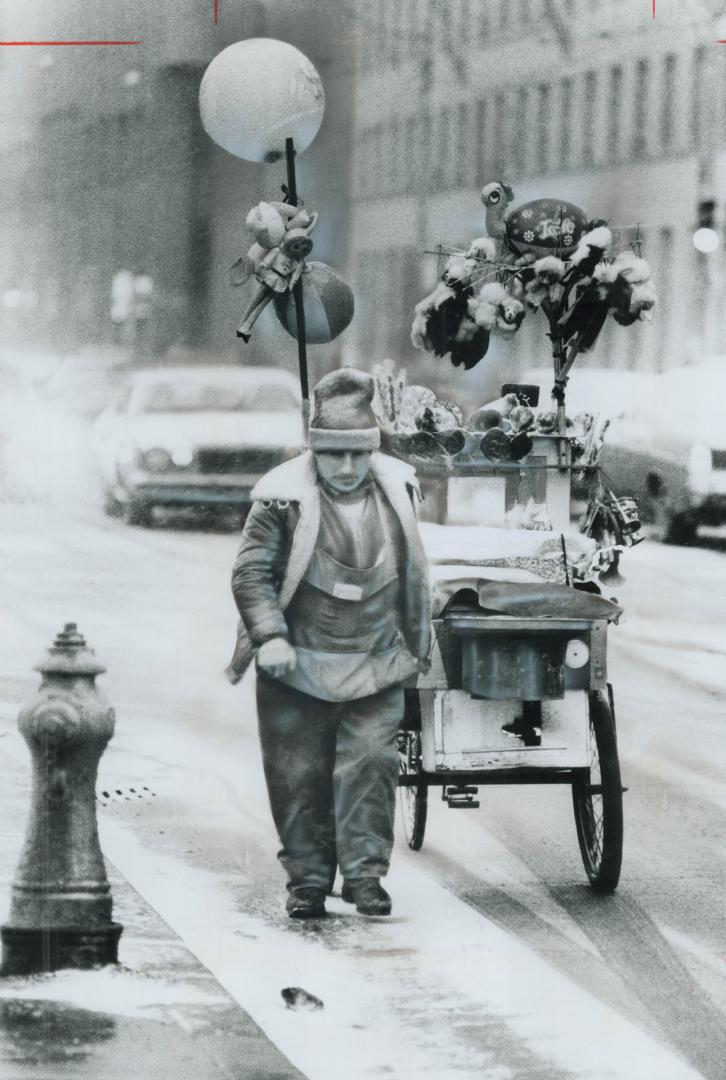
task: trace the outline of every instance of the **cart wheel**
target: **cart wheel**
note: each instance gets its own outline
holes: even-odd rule
[[[592,887],[597,893],[609,893],[615,890],[619,881],[622,857],[623,825],[622,789],[614,719],[612,711],[602,694],[595,691],[589,694],[589,730],[590,764],[589,773],[574,782],[572,790],[578,840],[584,865]]]
[[[427,816],[428,796],[428,784],[422,779],[414,786],[399,786],[400,809],[404,832],[408,845],[412,850],[419,851],[423,843]],[[420,773],[421,736],[419,731],[405,731],[400,733],[399,770],[401,775],[415,775]]]

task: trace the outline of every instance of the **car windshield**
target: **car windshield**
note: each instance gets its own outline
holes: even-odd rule
[[[202,380],[185,381],[180,379],[174,381],[154,382],[142,387],[136,399],[136,410],[146,413],[215,412],[263,412],[294,411],[298,406],[294,393],[287,387],[276,383]]]

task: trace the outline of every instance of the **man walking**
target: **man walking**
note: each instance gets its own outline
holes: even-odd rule
[[[231,674],[236,682],[256,651],[258,720],[264,767],[273,816],[282,846],[279,857],[288,875],[287,913],[294,918],[321,917],[339,865],[343,878],[342,896],[365,915],[388,915],[392,902],[379,880],[387,873],[392,846],[398,759],[395,737],[403,716],[403,683],[427,663],[430,635],[430,604],[427,566],[412,505],[417,489],[413,468],[378,451],[380,435],[372,409],[373,381],[365,372],[343,368],[324,377],[315,389],[308,452],[272,470],[257,483],[232,576],[232,589],[242,621]]]

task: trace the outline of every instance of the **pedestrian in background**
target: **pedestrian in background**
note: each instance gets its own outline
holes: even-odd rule
[[[258,719],[265,774],[273,816],[282,845],[279,857],[288,875],[287,911],[292,918],[321,917],[339,866],[343,878],[342,897],[365,915],[388,915],[392,901],[379,882],[387,872],[392,848],[398,764],[396,733],[403,719],[403,683],[427,665],[430,636],[430,597],[427,566],[413,507],[418,491],[413,468],[378,451],[381,436],[372,409],[373,379],[364,372],[343,368],[324,377],[315,388],[308,452],[270,471],[257,483],[232,576],[232,589],[242,621],[232,669],[233,682],[240,677],[256,651]]]

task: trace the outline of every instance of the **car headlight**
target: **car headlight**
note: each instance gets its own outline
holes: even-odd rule
[[[584,667],[588,662],[590,655],[590,651],[586,642],[580,639],[573,638],[568,641],[565,656],[565,663],[569,668],[578,669]]]
[[[143,453],[142,460],[144,468],[149,472],[158,473],[166,471],[172,467],[173,462],[170,453],[165,449],[159,447],[155,447],[148,450]]]
[[[171,460],[175,466],[182,468],[187,467],[192,464],[194,458],[194,454],[191,448],[187,447],[177,447],[171,451]]]

